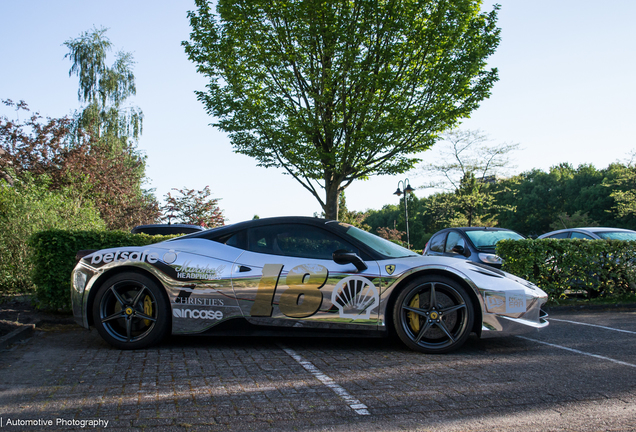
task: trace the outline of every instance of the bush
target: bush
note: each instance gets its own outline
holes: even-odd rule
[[[571,292],[583,291],[590,297],[622,295],[636,292],[636,242],[612,240],[557,240],[551,239],[529,240],[504,240],[497,243],[497,254],[504,259],[503,270],[533,282],[547,293],[552,300],[562,298]]]
[[[60,229],[79,230],[83,229],[100,230],[105,229],[105,224],[100,218],[97,210],[90,205],[83,204],[75,198],[69,189],[50,191],[45,176],[37,181],[27,176],[24,180],[15,182],[15,186],[10,186],[2,179],[0,183],[0,292],[4,294],[19,293],[27,293],[33,290],[31,279],[32,268],[29,249],[27,242],[30,236],[38,231],[56,228]]]
[[[145,234],[133,234],[121,231],[80,231],[46,230],[32,236],[29,243],[33,251],[34,268],[33,275],[33,282],[36,286],[36,299],[40,307],[52,308],[66,310],[71,310],[70,291],[70,280],[72,270],[76,264],[75,257],[78,250],[91,249],[101,249],[125,246],[144,246],[179,236],[153,236]]]

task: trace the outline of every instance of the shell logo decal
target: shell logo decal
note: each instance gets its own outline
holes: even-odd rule
[[[170,250],[164,254],[163,259],[163,261],[167,264],[173,264],[177,259],[177,253],[173,250],[172,249]]]
[[[359,319],[369,319],[372,310],[379,305],[379,297],[378,290],[371,281],[363,277],[357,276],[352,276],[343,279],[336,285],[332,293],[332,302],[339,310],[339,315],[342,318]]]

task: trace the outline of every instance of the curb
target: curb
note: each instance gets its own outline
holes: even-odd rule
[[[19,328],[0,338],[0,350],[4,350],[9,346],[15,343],[25,339],[31,336],[34,332],[35,328],[35,324],[21,324]]]
[[[554,312],[565,312],[588,311],[630,311],[636,309],[636,303],[628,303],[622,304],[618,303],[614,304],[610,303],[611,304],[603,304],[581,305],[564,305],[544,306],[543,308],[547,313]]]

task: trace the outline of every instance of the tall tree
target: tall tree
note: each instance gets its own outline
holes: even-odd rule
[[[513,167],[510,163],[510,153],[520,148],[518,143],[508,143],[494,144],[486,134],[479,130],[472,130],[454,129],[441,134],[442,142],[435,147],[440,149],[440,157],[439,162],[425,164],[419,168],[420,173],[431,179],[425,187],[433,187],[456,191],[461,188],[461,182],[466,180],[471,175],[483,183],[493,176],[503,174]]]
[[[208,0],[196,0],[197,10],[189,13],[192,30],[190,40],[183,43],[189,57],[210,80],[206,91],[197,93],[209,114],[217,118],[215,125],[229,134],[235,151],[255,158],[260,166],[281,167],[298,181],[317,199],[327,218],[337,219],[339,194],[355,180],[375,175],[404,173],[418,162],[416,155],[434,144],[439,133],[453,127],[460,119],[469,115],[489,93],[497,77],[497,69],[486,69],[486,60],[498,45],[500,32],[496,25],[498,5],[489,13],[480,13],[481,0],[390,0],[386,1],[298,0],[277,1],[245,0],[219,0],[216,14],[212,12]]]
[[[498,175],[508,171],[511,167],[510,162],[510,153],[518,149],[520,144],[514,143],[507,143],[495,144],[482,132],[478,130],[469,130],[455,129],[442,134],[443,143],[438,144],[441,155],[439,162],[426,164],[420,168],[420,172],[425,176],[428,182],[424,187],[440,188],[452,191],[454,193],[445,197],[460,214],[451,222],[451,226],[490,226],[495,224],[496,208],[489,184],[495,183]]]
[[[76,115],[69,135],[71,148],[88,144],[88,154],[95,162],[91,166],[101,165],[109,172],[126,172],[126,176],[117,176],[106,183],[103,172],[89,172],[88,177],[96,180],[87,183],[87,195],[93,195],[101,214],[111,229],[129,228],[139,223],[153,222],[159,215],[158,203],[151,191],[144,190],[142,186],[145,180],[145,157],[137,150],[137,143],[142,131],[143,112],[129,101],[136,93],[135,77],[133,71],[134,61],[131,53],[120,51],[116,53],[114,63],[109,66],[106,59],[113,45],[105,35],[107,28],[94,28],[64,43],[69,50],[65,57],[72,61],[69,76],[76,75],[79,79],[78,99],[84,106]]]
[[[131,53],[122,51],[117,52],[112,67],[106,64],[108,53],[112,48],[112,43],[105,35],[107,28],[93,28],[92,30],[84,32],[77,38],[67,40],[64,44],[70,51],[64,56],[73,63],[69,71],[69,76],[77,75],[79,79],[78,100],[86,105],[76,117],[76,131],[81,134],[82,130],[90,130],[92,134],[116,149],[125,150],[129,149],[129,140],[138,141],[142,130],[143,113],[139,108],[126,103],[137,92],[133,70],[134,60]]]

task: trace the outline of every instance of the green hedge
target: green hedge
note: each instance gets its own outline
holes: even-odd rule
[[[636,292],[636,242],[612,240],[557,240],[551,239],[529,240],[505,240],[497,243],[497,254],[504,259],[503,270],[533,282],[547,293],[552,300],[562,298],[570,293],[583,291],[590,297],[621,295]]]
[[[81,231],[47,230],[34,234],[29,240],[29,244],[32,250],[33,268],[32,280],[36,287],[36,300],[40,308],[48,308],[59,309],[67,311],[71,309],[70,294],[70,280],[72,270],[76,264],[75,257],[78,250],[91,249],[101,249],[125,246],[143,246],[166,240],[178,236],[153,236],[145,234],[133,234],[121,231]]]
[[[88,203],[84,203],[77,199],[72,191],[66,189],[50,191],[46,179],[40,178],[36,180],[27,176],[27,178],[15,181],[15,187],[10,187],[4,180],[0,180],[0,294],[31,293],[34,289],[31,277],[32,271],[31,250],[28,246],[28,238],[39,231],[53,229],[76,230],[105,230],[105,225],[99,216],[99,212]]]

